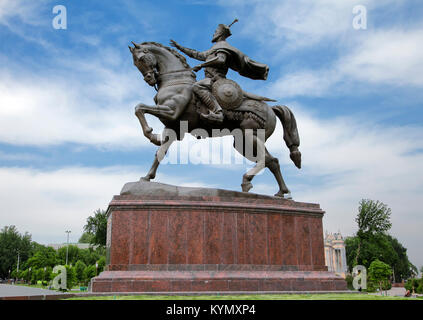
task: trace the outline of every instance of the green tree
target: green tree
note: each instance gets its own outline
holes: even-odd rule
[[[0,278],[7,278],[9,275],[9,270],[13,271],[17,269],[18,255],[19,251],[19,261],[21,267],[26,261],[31,253],[32,248],[31,239],[31,235],[27,233],[21,235],[18,231],[15,226],[5,226],[0,232]]]
[[[15,268],[11,273],[11,278],[13,279],[17,279],[18,277],[17,271]]]
[[[392,275],[392,271],[391,267],[387,264],[377,259],[370,264],[369,271],[369,280],[378,284],[379,286],[380,292],[382,292],[384,283],[389,280],[390,276]]]
[[[84,227],[84,231],[92,235],[91,244],[95,245],[106,246],[107,226],[107,213],[103,210],[98,209],[94,212],[94,216],[87,217],[87,222]]]
[[[33,256],[29,258],[26,264],[27,267],[37,268],[50,267],[54,267],[58,262],[57,252],[51,247],[44,246],[40,245],[38,245],[35,250],[36,250],[33,254]]]
[[[29,272],[28,269],[26,269],[22,271],[20,275],[21,277],[21,279],[28,281],[28,276]]]
[[[357,216],[355,220],[358,226],[357,236],[359,240],[355,260],[355,265],[358,265],[358,260],[360,255],[361,247],[363,240],[368,238],[373,235],[387,232],[391,227],[392,225],[390,221],[391,209],[387,207],[384,203],[367,199],[361,199],[359,206],[359,211]]]
[[[84,271],[87,266],[86,265],[83,261],[79,260],[78,260],[75,265],[76,276],[79,283],[83,283],[85,279],[84,278]]]
[[[384,260],[383,261],[391,265],[393,269],[393,271],[395,282],[400,282],[407,279],[412,276],[413,270],[418,269],[408,260],[407,250],[398,240],[390,235],[386,235],[387,238],[396,254],[397,259],[392,262],[393,263],[388,263],[388,261]]]
[[[86,232],[84,232],[81,236],[78,241],[80,243],[92,243],[93,239],[93,234]]]
[[[72,264],[73,266],[80,258],[80,253],[81,249],[74,245],[67,245],[69,246],[64,246],[58,249],[57,252],[58,259],[60,264],[65,265],[66,261],[66,253],[68,256],[68,265]]]
[[[33,275],[34,273],[34,279],[35,281],[33,282],[38,283],[39,281],[43,281],[43,279],[45,275],[44,268],[37,268],[39,269],[35,269]]]
[[[97,274],[100,274],[104,269],[106,264],[106,260],[105,256],[102,256],[98,261],[98,265]]]
[[[100,247],[95,249],[91,248],[85,249],[80,249],[79,254],[80,260],[82,261],[87,265],[93,265],[97,261],[104,255],[103,252],[105,250],[99,249],[102,247]]]
[[[77,283],[77,278],[76,271],[75,267],[71,267],[67,265],[66,268],[67,282],[67,286],[68,290],[71,290]]]
[[[407,251],[397,239],[387,234],[374,234],[366,237],[361,240],[361,247],[360,254],[357,262],[356,255],[358,248],[359,240],[358,236],[348,237],[345,239],[347,263],[351,272],[354,265],[358,264],[369,268],[370,264],[373,260],[378,259],[393,267],[395,282],[400,282],[411,277],[415,268],[408,259]]]
[[[96,276],[96,270],[95,265],[89,265],[91,266],[87,266],[84,270],[84,279],[86,284],[88,284],[92,278]]]

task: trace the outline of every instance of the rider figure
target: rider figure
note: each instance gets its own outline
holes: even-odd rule
[[[212,38],[212,43],[215,43],[210,50],[201,52],[191,49],[183,47],[173,40],[170,40],[172,46],[176,48],[190,57],[205,62],[194,67],[193,71],[198,71],[202,68],[205,68],[205,79],[199,81],[194,84],[193,89],[195,93],[209,110],[208,114],[201,114],[201,116],[211,121],[222,122],[224,117],[221,107],[212,93],[212,86],[214,82],[221,78],[225,78],[229,68],[239,72],[242,75],[254,79],[259,79],[266,80],[269,69],[267,65],[261,64],[254,61],[249,58],[237,49],[228,44],[225,40],[231,35],[230,26],[239,20],[235,19],[229,26],[223,24],[219,24]]]

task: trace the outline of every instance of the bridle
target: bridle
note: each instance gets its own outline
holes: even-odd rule
[[[145,54],[140,58],[138,60],[142,67],[146,69],[149,68],[145,72],[146,75],[151,74],[154,74],[157,80],[153,87],[156,91],[160,90],[158,88],[157,82],[161,76],[171,74],[185,72],[189,71],[193,71],[193,68],[182,69],[174,70],[166,72],[157,72],[153,66],[154,64],[152,60],[149,56],[150,55]],[[180,84],[189,84],[194,83],[194,81],[190,82],[189,82],[185,80],[174,80],[165,85],[168,86]],[[146,76],[144,76],[144,81],[145,79]]]
[[[159,76],[164,75],[176,73],[189,71],[193,71],[193,68],[189,68],[187,69],[182,69],[170,71],[169,72],[159,73]]]

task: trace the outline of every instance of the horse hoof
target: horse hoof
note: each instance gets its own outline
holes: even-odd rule
[[[289,191],[285,192],[280,191],[273,196],[278,197],[284,198],[290,200],[292,200],[292,197],[290,192]]]
[[[284,198],[284,193],[283,193],[280,191],[278,192],[273,196],[278,197]]]
[[[297,150],[292,152],[291,151],[290,156],[291,160],[294,162],[295,166],[299,169],[301,169],[301,152]]]
[[[152,179],[148,176],[144,176],[146,177],[141,177],[140,180],[145,181],[149,181]]]
[[[154,145],[161,146],[162,142],[161,140],[161,136],[157,134],[153,134],[150,136],[150,140]]]
[[[241,185],[243,193],[244,192],[249,192],[250,188],[251,190],[253,186],[251,182],[246,182],[248,183],[242,183]]]

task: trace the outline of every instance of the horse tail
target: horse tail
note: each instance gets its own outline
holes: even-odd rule
[[[287,146],[290,150],[290,157],[296,166],[296,167],[301,168],[301,154],[298,148],[300,144],[300,140],[299,136],[295,117],[291,110],[287,106],[281,105],[277,105],[272,107],[272,109],[281,122],[283,127],[284,133],[283,137],[285,142]]]

